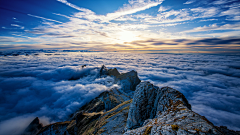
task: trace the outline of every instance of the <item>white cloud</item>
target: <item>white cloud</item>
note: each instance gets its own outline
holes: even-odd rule
[[[238,0],[215,0],[217,1],[213,1],[211,4],[219,5],[228,3],[233,2]]]
[[[42,19],[44,20],[51,21],[59,23],[63,23],[62,22],[51,19],[45,18],[43,17],[30,14],[26,14],[29,16]]]
[[[178,25],[184,24],[188,23],[190,27],[196,20],[198,23],[204,21],[220,21],[220,17],[225,16],[226,20],[231,21],[239,21],[239,10],[238,4],[234,3],[222,6],[214,6],[210,4],[206,7],[186,8],[177,10],[172,7],[164,6],[159,5],[164,1],[162,0],[129,0],[129,3],[124,5],[116,11],[105,15],[99,15],[90,10],[73,4],[66,0],[58,0],[58,1],[79,11],[70,16],[57,13],[52,13],[69,19],[69,21],[64,23],[59,21],[33,15],[30,16],[45,20],[43,24],[30,30],[24,30],[27,34],[25,35],[17,33],[12,34],[16,36],[22,37],[22,39],[16,38],[15,42],[21,46],[19,42],[22,41],[37,42],[39,48],[43,47],[47,48],[57,46],[64,48],[68,48],[72,47],[74,48],[97,49],[105,50],[107,51],[117,49],[117,47],[112,45],[121,44],[127,41],[130,42],[130,39],[123,35],[129,34],[135,40],[144,40],[147,38],[182,38],[184,37],[191,38],[196,35],[182,35],[180,34],[186,31],[194,31],[192,30],[187,30],[188,26],[182,27],[178,29]],[[158,14],[152,15],[146,13],[134,14],[153,7],[160,6],[157,13]],[[163,27],[170,27],[172,26],[177,28],[178,32],[172,32],[168,31]],[[204,29],[210,26],[201,26],[205,28],[202,28],[198,24],[194,30],[206,31]],[[28,37],[29,33],[38,35],[33,37]],[[200,36],[208,37],[211,35],[205,34]],[[186,3],[190,4],[195,1],[187,1]],[[5,26],[4,25],[2,29],[11,29]],[[223,0],[215,1],[220,4]],[[229,22],[222,22],[223,25]],[[60,24],[53,23],[55,22],[60,23]],[[30,40],[24,38],[30,38]],[[18,26],[14,26],[13,28]]]
[[[158,12],[162,12],[170,9],[172,7],[166,7],[160,6]]]
[[[145,10],[158,5],[162,3],[163,1],[163,0],[147,1],[146,2],[143,0],[139,0],[135,2],[130,1],[130,4],[125,4],[123,8],[121,8],[117,11],[116,12],[107,14],[108,15],[106,17],[110,20],[117,18],[121,16],[135,13],[141,11]]]
[[[134,0],[129,1],[129,4],[124,4],[122,8],[113,13],[108,13],[106,16],[102,15],[97,15],[92,11],[88,9],[82,8],[79,7],[75,5],[68,2],[66,1],[68,0],[58,0],[58,1],[63,3],[71,7],[84,12],[80,12],[76,14],[75,13],[75,17],[80,17],[85,18],[89,20],[94,21],[108,22],[115,19],[125,15],[132,14],[140,11],[145,10],[158,5],[162,3],[163,0],[138,0],[134,1]]]
[[[184,3],[182,4],[191,4],[195,2],[197,0],[189,0]]]
[[[11,26],[18,27],[21,29],[24,29],[24,27],[17,24],[11,24]]]
[[[240,15],[240,8],[234,8],[236,7],[232,8],[229,8],[228,10],[221,12],[221,16],[226,16],[224,15],[231,16]]]
[[[200,20],[200,22],[211,21],[217,21],[219,19],[208,19],[204,20]]]
[[[232,129],[240,129],[239,122],[232,117],[227,117],[231,114],[236,117],[240,116],[238,109],[240,100],[239,89],[239,83],[240,79],[239,70],[240,66],[239,56],[229,55],[210,55],[192,54],[190,55],[158,54],[105,53],[72,53],[60,52],[56,55],[47,56],[43,53],[39,53],[39,57],[31,55],[27,57],[22,55],[15,57],[9,56],[5,57],[1,56],[0,83],[0,92],[6,92],[0,95],[1,100],[0,109],[0,120],[7,123],[0,123],[0,128],[3,134],[15,129],[19,131],[23,129],[34,117],[46,116],[48,118],[47,122],[59,121],[64,119],[82,105],[90,100],[111,86],[112,78],[106,78],[96,79],[95,76],[100,65],[104,64],[109,68],[116,68],[121,72],[127,72],[132,70],[136,70],[141,80],[145,81],[149,81],[161,87],[166,86],[172,87],[182,92],[193,106],[193,110],[202,115],[206,116],[209,120],[215,124],[228,126]],[[74,75],[82,78],[75,81],[67,81]],[[88,68],[82,70],[80,66],[86,64]],[[23,124],[19,127],[16,121],[22,121]],[[40,121],[44,120],[40,117]],[[221,103],[218,102],[221,98]],[[184,45],[186,47],[192,46]]]
[[[207,8],[200,7],[196,8],[192,8],[191,11],[192,11],[203,18],[209,17],[213,17],[219,13],[219,11],[220,13],[219,8],[215,7],[209,7]]]
[[[85,12],[87,14],[93,14],[95,13],[90,10],[85,8],[83,8],[79,7],[71,3],[70,3],[66,0],[56,0],[65,4],[66,4],[66,5],[78,10],[81,11]]]
[[[199,32],[203,31],[218,30],[240,30],[240,24],[238,23],[236,24],[227,24],[219,26],[220,25],[214,24],[208,26],[198,27],[197,27],[191,30],[183,31],[186,32]]]
[[[240,21],[240,16],[236,16],[232,17],[225,20],[236,21]]]
[[[216,5],[228,3],[229,0],[217,0],[215,1],[211,4],[216,4]]]

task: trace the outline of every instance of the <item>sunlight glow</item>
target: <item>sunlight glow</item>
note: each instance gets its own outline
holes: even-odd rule
[[[130,31],[122,31],[118,33],[117,34],[117,38],[119,41],[118,42],[122,43],[127,42],[131,42],[135,40],[138,40],[138,38],[136,34]]]

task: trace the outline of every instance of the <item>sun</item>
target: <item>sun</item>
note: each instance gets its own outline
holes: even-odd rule
[[[117,37],[118,41],[122,43],[127,42],[131,42],[138,39],[137,35],[133,32],[129,31],[122,31],[118,33],[117,32]]]

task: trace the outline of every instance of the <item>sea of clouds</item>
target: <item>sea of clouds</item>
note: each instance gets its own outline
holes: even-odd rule
[[[0,135],[9,134],[20,134],[35,117],[39,117],[41,122],[45,125],[51,123],[65,120],[83,105],[99,95],[102,92],[107,90],[114,85],[112,77],[103,78],[99,78],[99,72],[100,68],[103,64],[108,68],[117,68],[121,73],[136,70],[139,76],[142,81],[148,81],[160,87],[168,86],[178,90],[184,94],[192,106],[192,110],[206,117],[217,126],[223,125],[235,130],[240,130],[240,105],[240,55],[221,55],[199,54],[145,54],[123,53],[77,52],[57,52],[47,56],[43,51],[37,55],[30,54],[29,56],[22,55],[16,56],[0,56]],[[68,80],[72,78],[81,78],[77,80]],[[86,68],[82,68],[82,65],[86,65]]]

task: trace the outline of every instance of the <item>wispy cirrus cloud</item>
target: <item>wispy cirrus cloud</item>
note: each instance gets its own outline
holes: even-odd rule
[[[84,12],[82,12],[75,14],[75,16],[80,17],[86,18],[89,20],[95,20],[103,22],[107,22],[122,16],[135,13],[141,11],[145,10],[158,5],[162,3],[165,0],[147,0],[149,1],[141,0],[129,0],[129,4],[125,4],[118,10],[113,13],[108,13],[106,16],[102,15],[97,15],[92,11],[88,9],[82,8],[68,2],[66,1],[68,0],[58,0],[58,1],[63,3],[73,8]]]
[[[240,24],[238,23],[236,24],[229,24],[221,25],[221,26],[216,24],[208,25],[210,26],[197,27],[191,30],[183,31],[187,33],[194,32],[208,31],[213,30],[240,30]]]
[[[163,12],[170,9],[171,7],[170,6],[164,7],[165,6],[160,6],[158,12]]]
[[[191,4],[195,2],[197,0],[189,0],[184,3],[182,4]]]
[[[45,18],[43,17],[30,14],[26,14],[29,16],[42,19],[45,20],[59,23],[63,23],[61,22],[56,20]]]
[[[91,14],[95,13],[90,10],[85,8],[83,8],[79,7],[71,3],[66,0],[56,0],[65,4],[66,4],[66,5],[71,7],[80,11],[82,11],[89,14]]]
[[[126,4],[121,8],[117,11],[116,12],[107,14],[107,18],[110,18],[110,20],[114,19],[121,16],[135,13],[141,11],[157,6],[163,2],[165,0],[146,1],[140,0],[134,1],[132,0],[128,2],[131,4]]]

